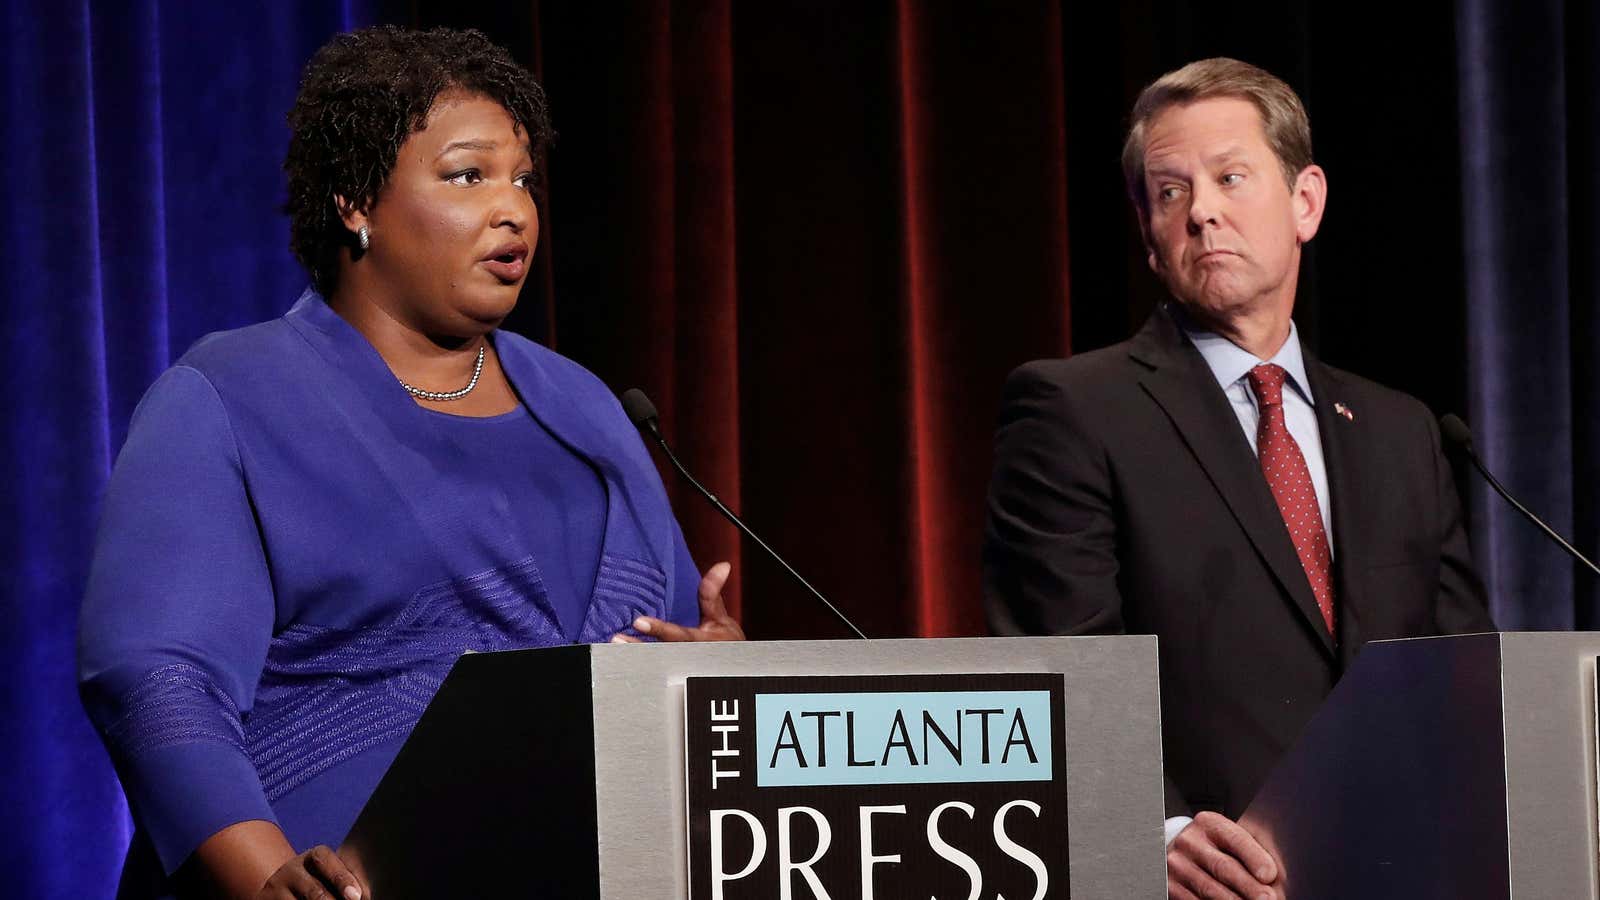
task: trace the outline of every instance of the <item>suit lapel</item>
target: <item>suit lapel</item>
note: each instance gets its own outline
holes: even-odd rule
[[[1340,637],[1340,659],[1347,666],[1362,643],[1360,623],[1365,598],[1362,571],[1369,557],[1368,542],[1371,525],[1375,520],[1368,510],[1368,496],[1356,486],[1375,483],[1369,471],[1373,464],[1364,452],[1362,424],[1352,413],[1348,419],[1335,408],[1343,405],[1343,384],[1332,370],[1308,354],[1305,359],[1307,374],[1315,400],[1315,410],[1328,478],[1335,574],[1335,599]]]
[[[1186,340],[1168,314],[1158,311],[1133,342],[1129,354],[1152,370],[1140,379],[1142,386],[1172,422],[1287,597],[1299,611],[1307,628],[1331,661],[1336,651],[1282,518],[1233,410],[1200,353]]]

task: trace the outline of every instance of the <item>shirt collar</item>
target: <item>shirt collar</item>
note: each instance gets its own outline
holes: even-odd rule
[[[1284,344],[1270,360],[1261,360],[1222,336],[1199,328],[1186,316],[1179,315],[1178,320],[1185,334],[1199,351],[1221,387],[1225,390],[1245,377],[1250,370],[1263,362],[1278,365],[1286,371],[1294,388],[1310,404],[1314,406],[1297,329],[1292,320],[1290,333]]]

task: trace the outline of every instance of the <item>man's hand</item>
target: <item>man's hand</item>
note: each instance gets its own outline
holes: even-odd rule
[[[698,593],[700,612],[700,626],[687,627],[648,616],[640,616],[631,624],[638,633],[665,641],[723,641],[746,640],[741,626],[728,612],[721,595],[723,587],[731,572],[731,563],[719,562],[708,570],[699,584]],[[639,642],[640,638],[618,632],[611,640],[618,643]]]
[[[1171,842],[1167,852],[1167,867],[1169,900],[1283,900],[1279,864],[1265,848],[1241,826],[1218,813],[1202,812]]]

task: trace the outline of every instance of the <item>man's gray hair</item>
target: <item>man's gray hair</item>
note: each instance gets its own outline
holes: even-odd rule
[[[1183,106],[1206,99],[1229,97],[1251,101],[1259,111],[1267,143],[1277,158],[1292,189],[1299,173],[1313,163],[1311,135],[1308,117],[1300,99],[1284,81],[1258,67],[1232,58],[1216,57],[1197,61],[1165,74],[1145,88],[1135,102],[1121,160],[1128,193],[1139,215],[1142,231],[1148,231],[1149,203],[1144,180],[1144,155],[1147,128],[1157,115],[1174,106]]]

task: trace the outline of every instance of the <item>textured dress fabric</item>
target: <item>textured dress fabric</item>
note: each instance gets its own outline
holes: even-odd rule
[[[232,823],[257,819],[277,822],[297,850],[339,843],[459,653],[608,640],[642,613],[695,625],[698,576],[647,450],[608,389],[582,367],[520,337],[498,332],[491,336],[503,369],[525,406],[505,416],[472,421],[417,406],[365,338],[309,290],[283,318],[201,339],[153,385],[139,406],[109,485],[82,615],[79,674],[85,707],[104,737],[133,810],[137,827],[121,896],[160,896],[165,879],[205,838]]]

